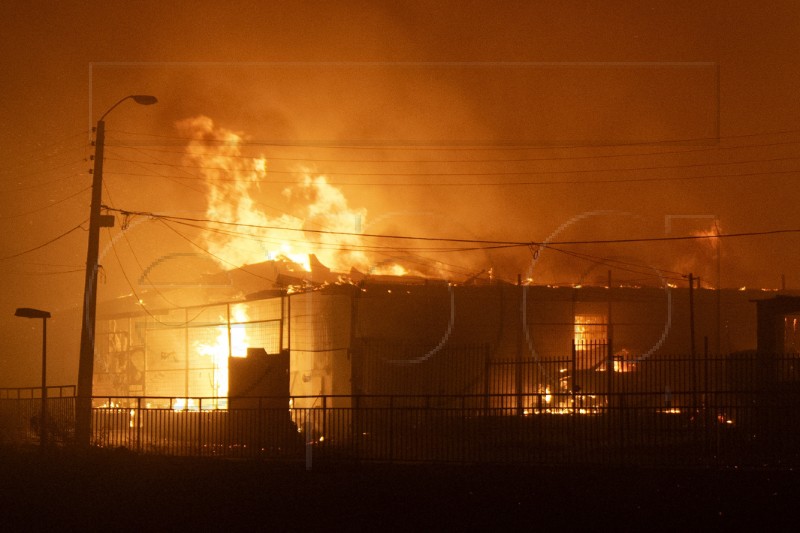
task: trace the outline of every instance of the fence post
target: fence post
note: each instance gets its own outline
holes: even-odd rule
[[[570,391],[572,403],[572,410],[570,416],[570,427],[571,431],[570,440],[571,444],[569,448],[569,452],[572,456],[573,460],[577,453],[576,444],[577,426],[578,422],[577,417],[577,385],[576,381],[577,375],[577,349],[574,337],[572,341],[571,366],[571,376]]]
[[[313,412],[313,408],[304,408],[305,412],[304,423],[304,432],[305,454],[305,469],[309,472],[312,468],[313,446],[313,439],[311,439],[313,431],[313,425],[311,419],[311,413]]]
[[[483,403],[484,407],[484,417],[489,415],[490,402],[491,380],[491,371],[490,352],[487,347],[484,350],[485,367],[484,374],[484,399]]]
[[[264,424],[263,420],[265,415],[263,408],[263,396],[258,396],[258,409],[256,415],[256,430],[255,439],[253,439],[252,443],[253,448],[250,450],[250,454],[255,454],[255,457],[259,455],[264,447],[265,436],[264,435]],[[238,425],[243,428],[244,413],[247,411],[241,411],[243,412],[237,413]],[[294,409],[294,402],[292,402],[293,411]],[[249,422],[246,426],[250,426]]]
[[[703,372],[704,383],[703,387],[702,404],[704,412],[704,456],[708,465],[711,461],[711,454],[710,433],[713,429],[714,425],[711,416],[712,412],[710,398],[708,369],[709,363],[709,348],[708,337],[704,335],[704,349]]]
[[[611,435],[612,423],[612,408],[614,388],[613,385],[615,368],[614,370],[614,357],[611,336],[608,336],[606,348],[606,357],[607,399],[607,413],[609,436]]]
[[[197,429],[198,433],[197,440],[198,451],[198,455],[203,456],[203,448],[202,444],[203,438],[203,419],[202,402],[202,398],[198,398],[198,420]],[[190,413],[187,408],[187,414]],[[188,400],[187,402],[187,407],[188,409]]]
[[[460,406],[461,411],[460,422],[460,428],[458,438],[458,440],[461,444],[461,462],[466,464],[468,455],[467,448],[467,436],[466,425],[467,423],[466,416],[465,396],[462,392]]]
[[[359,461],[360,459],[361,448],[359,444],[360,442],[360,438],[362,419],[360,396],[361,395],[357,394],[353,397],[353,416],[351,421],[352,433],[353,437],[352,442],[354,449],[354,455],[356,460]]]
[[[574,338],[572,342],[571,365],[571,378],[570,389],[572,404],[572,415],[574,416],[576,414],[577,404],[576,406],[577,386],[576,380],[577,376],[577,349],[576,344]]]
[[[136,430],[136,447],[137,451],[141,453],[142,449],[141,440],[141,432],[142,422],[141,415],[142,417],[141,406],[142,397],[137,397],[136,412],[135,416]]]
[[[619,420],[618,424],[619,430],[619,448],[620,452],[619,457],[621,466],[625,466],[625,440],[624,425],[623,421],[625,405],[625,394],[618,394],[619,406],[618,405],[619,412]]]
[[[324,395],[322,398],[322,435],[327,441],[329,437],[327,430],[327,425],[328,427],[327,421],[328,417],[327,406],[327,400],[328,396]]]
[[[394,460],[394,395],[389,396],[389,461],[391,464]],[[426,404],[426,412],[428,407]]]

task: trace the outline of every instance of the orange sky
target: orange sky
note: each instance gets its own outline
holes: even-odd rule
[[[13,2],[5,6],[0,59],[5,74],[0,77],[0,183],[0,256],[5,258],[37,246],[80,224],[88,215],[89,128],[102,112],[127,93],[154,93],[160,104],[144,108],[128,103],[109,115],[104,201],[120,208],[195,216],[205,214],[207,187],[197,169],[181,168],[179,121],[203,115],[246,139],[242,154],[267,159],[269,179],[253,195],[270,219],[300,209],[282,190],[305,175],[325,175],[365,217],[357,222],[375,233],[523,241],[643,238],[711,231],[716,218],[723,233],[800,228],[796,209],[800,102],[800,10],[794,2],[602,2],[316,2],[282,3],[205,1],[165,6],[158,2]],[[37,325],[12,316],[16,307],[37,307],[54,311],[80,307],[87,233],[78,230],[41,250],[0,261],[6,282],[0,295],[0,325],[7,348],[0,352],[0,386],[36,384]],[[719,265],[723,286],[777,286],[783,273],[790,287],[800,287],[797,234],[726,240]],[[110,299],[131,292],[125,274],[135,279],[143,266],[191,248],[158,224],[131,220],[119,267],[104,233],[100,297]],[[572,247],[573,251],[710,277],[716,275],[715,249],[695,243]],[[511,252],[487,252],[439,257],[458,280],[490,267],[505,280],[529,273],[531,253],[525,248]],[[605,270],[592,262],[547,251],[531,276],[544,282],[570,282]],[[78,344],[68,333],[54,339],[53,380],[74,383]]]

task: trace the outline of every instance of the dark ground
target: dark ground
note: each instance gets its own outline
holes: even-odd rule
[[[62,449],[43,454],[35,449],[0,449],[0,515],[4,530],[120,531],[219,530],[285,531],[290,530],[402,530],[496,531],[523,528],[528,532],[542,529],[623,531],[796,530],[800,511],[800,473],[794,471],[622,469],[491,466],[316,464],[308,471],[304,464],[281,464],[243,461],[136,456],[125,451],[78,452]]]

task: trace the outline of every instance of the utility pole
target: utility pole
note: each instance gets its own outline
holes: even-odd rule
[[[78,380],[77,388],[76,423],[76,436],[79,445],[89,446],[91,427],[91,401],[93,382],[93,371],[95,340],[96,302],[100,227],[114,227],[114,216],[101,216],[103,160],[104,156],[104,120],[98,120],[96,133],[91,205],[90,212],[83,309]]]
[[[95,345],[96,300],[100,227],[114,227],[114,217],[110,215],[101,215],[102,195],[102,181],[103,173],[105,116],[125,100],[132,99],[137,103],[143,105],[155,104],[157,100],[154,96],[144,95],[130,95],[121,99],[104,113],[97,122],[96,131],[93,175],[86,268],[79,362],[76,407],[76,422],[75,435],[78,446],[88,446],[90,442],[94,355]]]

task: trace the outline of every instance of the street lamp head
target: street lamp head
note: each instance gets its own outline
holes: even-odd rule
[[[151,95],[132,95],[131,98],[137,103],[141,105],[149,105],[156,104],[158,101],[156,97]]]
[[[154,104],[158,101],[156,97],[151,95],[129,95],[124,97],[118,101],[105,112],[100,118],[98,122],[102,122],[105,117],[114,109],[123,102],[129,99],[133,100],[137,103],[141,105],[150,105]]]
[[[51,317],[51,314],[47,311],[40,310],[32,308],[17,308],[14,316],[29,318],[40,318],[45,319]]]

